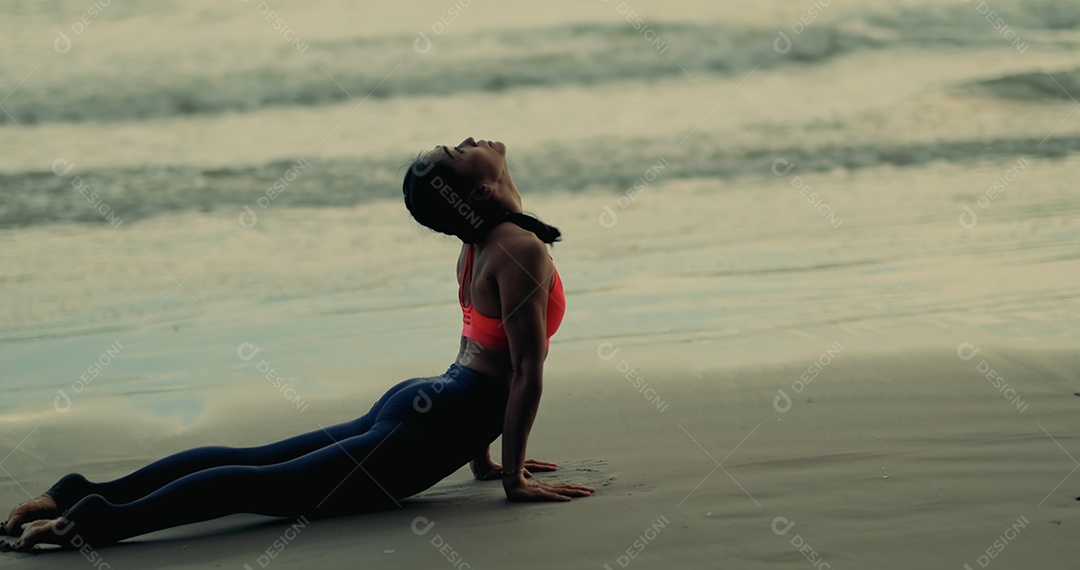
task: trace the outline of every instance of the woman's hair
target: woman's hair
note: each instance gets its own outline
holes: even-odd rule
[[[405,175],[403,183],[403,196],[406,207],[417,222],[435,231],[457,237],[466,243],[479,243],[497,225],[508,221],[534,233],[544,242],[550,244],[561,240],[561,231],[540,221],[535,216],[507,211],[492,200],[477,200],[473,195],[480,182],[475,178],[458,174],[447,164],[426,159],[421,155],[414,160]]]

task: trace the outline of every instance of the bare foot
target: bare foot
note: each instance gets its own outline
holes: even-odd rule
[[[24,529],[21,536],[15,545],[15,550],[23,552],[30,552],[36,544],[52,544],[70,548],[74,547],[71,542],[72,538],[78,535],[68,535],[73,525],[62,517],[54,519],[39,520],[25,524]]]
[[[15,507],[11,512],[7,520],[0,529],[0,534],[15,536],[22,534],[22,525],[31,522],[56,516],[60,513],[54,500],[50,495],[43,494],[37,498],[27,501]]]

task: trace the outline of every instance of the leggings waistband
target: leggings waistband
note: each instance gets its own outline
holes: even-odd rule
[[[497,382],[494,378],[488,375],[468,367],[455,362],[451,364],[442,376],[458,379],[465,380],[472,382],[478,381],[483,382]]]

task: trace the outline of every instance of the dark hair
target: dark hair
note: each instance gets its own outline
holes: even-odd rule
[[[492,229],[503,222],[510,222],[532,232],[544,242],[550,244],[561,240],[561,233],[557,228],[548,225],[531,215],[507,211],[490,200],[477,200],[472,193],[478,186],[478,180],[458,174],[447,164],[426,159],[421,156],[413,161],[405,175],[403,182],[403,196],[406,207],[416,221],[432,230],[457,237],[466,243],[477,243],[483,240]]]

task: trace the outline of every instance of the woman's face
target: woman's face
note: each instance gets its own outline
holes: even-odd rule
[[[428,156],[429,160],[437,160],[449,166],[458,174],[476,179],[480,184],[491,187],[493,191],[492,198],[511,211],[521,211],[520,196],[510,179],[505,158],[506,147],[502,142],[496,141],[476,140],[472,137],[468,137],[455,146],[437,145]]]
[[[468,137],[456,146],[437,145],[433,151],[432,159],[436,159],[450,166],[459,174],[476,178],[485,183],[495,182],[502,178],[506,169],[506,162],[505,157],[506,147],[502,142],[494,141],[476,140],[472,137]]]

